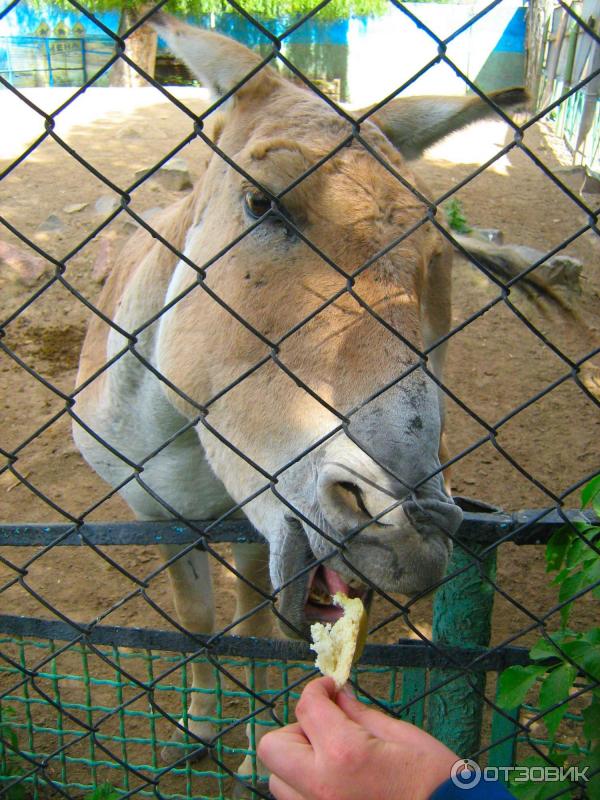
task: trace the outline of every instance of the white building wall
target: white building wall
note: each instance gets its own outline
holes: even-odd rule
[[[348,78],[351,104],[358,107],[377,102],[413,76],[437,55],[437,43],[400,10],[394,8],[384,16],[367,20],[353,19],[350,24]],[[471,80],[477,75],[517,9],[523,5],[519,0],[504,0],[448,45],[447,55]],[[406,3],[406,7],[443,40],[472,18],[490,2],[481,2],[460,4]],[[465,94],[466,88],[464,83],[446,63],[436,65],[406,89],[405,94]]]

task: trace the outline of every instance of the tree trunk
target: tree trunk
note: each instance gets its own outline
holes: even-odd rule
[[[145,25],[138,29],[125,40],[126,46],[125,54],[150,76],[154,77],[157,46],[157,34],[150,26]],[[133,87],[149,85],[145,78],[126,63],[123,59],[119,59],[110,70],[109,86]],[[119,37],[123,35],[137,19],[138,15],[130,9],[123,8],[120,15],[119,26]]]

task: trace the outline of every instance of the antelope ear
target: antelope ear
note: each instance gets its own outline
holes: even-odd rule
[[[204,30],[181,21],[169,14],[158,10],[147,21],[166,42],[173,53],[183,60],[198,79],[217,97],[224,95],[251,72],[261,61],[259,56],[234,40],[213,32]],[[251,85],[255,89],[277,80],[274,72],[268,68],[264,68],[258,72],[256,77],[244,85],[244,90]]]
[[[432,96],[418,96],[393,99],[369,117],[386,135],[389,139],[407,159],[414,159],[420,156],[423,151],[448,135],[475,121],[495,115],[494,109],[477,95],[470,97]],[[487,96],[497,105],[504,108],[525,104],[528,98],[525,89],[518,87],[492,92]],[[353,115],[357,117],[368,112],[368,107],[359,111],[353,111]]]

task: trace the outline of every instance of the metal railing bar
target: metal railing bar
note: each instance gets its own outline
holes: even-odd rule
[[[140,521],[113,523],[88,522],[75,531],[73,524],[55,523],[0,525],[0,546],[30,546],[47,545],[52,542],[56,546],[80,546],[89,543],[96,545],[112,545],[187,544],[198,540],[198,528],[203,530],[212,525],[211,532],[203,537],[209,543],[266,543],[263,537],[255,530],[247,519],[226,519],[216,524],[214,520],[200,520],[190,521],[190,527],[180,521]],[[551,511],[539,522],[540,510],[524,510],[511,513],[500,512],[488,513],[464,512],[463,522],[454,538],[458,540],[490,544],[508,541],[512,544],[525,545],[546,543],[556,530],[565,525],[564,514],[569,521],[584,521],[591,525],[600,523],[592,511],[584,512],[577,510]],[[517,532],[514,537],[509,536],[513,530]],[[199,542],[197,546],[202,548],[203,543]],[[65,538],[54,541],[61,536]]]
[[[98,625],[93,627],[85,635],[65,622],[12,615],[0,615],[0,634],[65,641],[73,639],[77,645],[83,645],[86,639],[95,645],[108,645],[180,653],[193,653],[209,646],[211,655],[235,656],[249,659],[314,661],[314,654],[307,643],[293,640],[235,636],[219,636],[199,634],[188,636],[183,633],[142,628]],[[432,668],[448,668],[453,666],[456,660],[477,659],[472,668],[479,671],[500,671],[512,665],[529,663],[527,648],[513,647],[490,650],[478,647],[438,647],[434,649],[421,641],[401,640],[396,644],[367,644],[359,664]]]

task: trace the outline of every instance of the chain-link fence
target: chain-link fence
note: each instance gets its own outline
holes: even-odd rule
[[[351,113],[318,88],[282,52],[283,40],[329,5],[325,0],[277,36],[233,0],[227,2],[272,45],[261,57],[210,33],[198,33],[153,8],[122,38],[98,21],[98,27],[116,43],[116,54],[57,108],[48,109],[0,77],[9,98],[44,128],[3,163],[2,261],[7,276],[1,346],[6,406],[1,488],[8,509],[1,529],[0,794],[4,797],[268,797],[265,774],[255,755],[261,733],[288,721],[305,682],[316,674],[308,642],[310,622],[338,617],[330,597],[338,590],[360,597],[370,609],[369,642],[350,679],[363,700],[430,730],[458,753],[494,770],[521,764],[574,768],[554,781],[526,783],[527,796],[598,796],[600,679],[597,618],[600,555],[593,511],[577,511],[580,491],[598,507],[598,340],[598,198],[578,195],[557,140],[540,124],[562,103],[597,77],[597,69],[544,108],[515,113],[522,91],[483,94],[454,56],[463,35],[502,3],[493,2],[443,38],[399,2],[392,12],[408,16],[434,53],[416,74],[375,105]],[[148,19],[219,98],[211,102],[165,88],[145,74],[156,100],[86,124],[60,126],[118,59],[139,73],[126,43]],[[460,132],[447,145],[463,148],[456,163],[432,150],[420,168],[407,163],[452,131],[483,116],[491,117],[493,153],[479,156],[481,127]],[[453,102],[418,96],[418,80],[434,69],[449,69],[463,80],[471,96]],[[593,21],[562,1],[564,12],[598,45]],[[510,242],[496,244],[497,233],[471,230],[494,221],[510,230]],[[450,315],[449,249],[456,255],[454,316]],[[71,444],[70,425],[85,459],[111,486],[101,483]],[[272,618],[289,637],[273,639]],[[81,3],[68,0],[87,19],[96,19]],[[446,495],[450,479],[456,485],[456,505]],[[544,543],[555,584],[545,575]],[[504,513],[497,506],[537,510]]]

